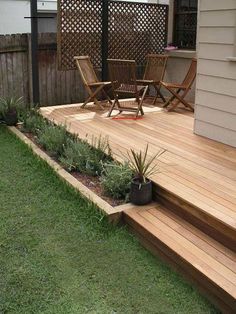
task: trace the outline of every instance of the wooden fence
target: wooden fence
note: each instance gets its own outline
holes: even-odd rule
[[[56,34],[52,33],[43,33],[39,35],[39,48],[38,52],[39,68],[40,94],[40,106],[74,103],[81,102],[86,96],[79,74],[77,70],[59,71],[57,65],[57,53]],[[14,35],[0,35],[0,97],[10,97],[12,96],[19,97],[23,96],[25,101],[29,104],[32,100],[31,65],[30,34],[18,34]]]

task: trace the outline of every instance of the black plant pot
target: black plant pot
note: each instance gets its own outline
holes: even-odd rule
[[[152,182],[149,180],[148,179],[146,183],[140,183],[140,181],[136,179],[133,179],[131,183],[130,199],[131,203],[135,204],[136,205],[145,205],[151,202],[152,200]]]
[[[15,126],[17,124],[18,120],[18,116],[16,111],[15,110],[13,111],[9,111],[5,113],[4,117],[5,121],[8,126]]]

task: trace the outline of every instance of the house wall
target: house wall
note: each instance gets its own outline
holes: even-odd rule
[[[30,19],[26,19],[23,17],[27,17],[30,16],[30,5],[29,1],[21,0],[1,0],[0,3],[0,35],[10,34],[21,33],[26,33],[30,32]]]
[[[198,41],[198,64],[196,88],[195,121],[194,132],[198,134],[236,147],[236,57],[236,0],[199,0],[199,18]]]
[[[30,0],[0,0],[0,35],[13,34],[26,33],[30,33],[31,29],[30,19],[24,19],[30,16]],[[57,9],[57,0],[48,0],[44,1],[40,0],[38,3],[38,10],[39,14],[42,13],[47,14],[51,16],[51,13],[55,13]],[[56,32],[56,18],[54,19],[39,19],[39,32]]]

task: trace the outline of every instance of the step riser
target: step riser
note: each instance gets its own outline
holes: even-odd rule
[[[156,201],[169,209],[207,234],[227,247],[232,250],[236,252],[236,230],[231,228],[212,216],[208,215],[192,204],[190,204],[181,199],[177,196],[165,190],[161,187],[155,184],[153,193],[154,192],[153,196]]]
[[[130,217],[124,213],[123,217],[124,221],[128,226],[131,232],[135,233],[139,239],[142,245],[148,249],[151,253],[161,258],[170,265],[176,270],[185,276],[189,280],[196,285],[203,294],[224,313],[231,314],[235,313],[235,301],[232,297],[219,287],[212,283],[208,278],[198,271],[190,264],[184,260],[158,239],[154,236],[142,226],[135,221]]]

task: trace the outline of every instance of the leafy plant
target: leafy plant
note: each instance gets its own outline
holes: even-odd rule
[[[113,163],[108,163],[104,165],[104,170],[101,177],[101,181],[102,187],[105,193],[115,199],[127,199],[130,191],[130,185],[133,174],[133,173],[128,164],[128,163],[123,164]]]
[[[101,138],[97,139],[93,138],[95,147],[91,146],[87,141],[75,140],[70,140],[64,150],[63,156],[61,156],[60,160],[64,166],[67,170],[71,171],[75,170],[88,175],[96,176],[100,175],[103,169],[103,162],[108,161],[112,158],[107,155],[108,149],[108,145],[107,140]]]
[[[157,164],[153,164],[155,160],[159,158],[165,151],[164,149],[161,150],[156,154],[151,157],[148,157],[148,144],[147,144],[144,152],[141,151],[137,152],[132,149],[128,153],[128,158],[130,166],[133,171],[135,175],[135,178],[141,183],[146,183],[146,179],[157,172],[158,172],[158,169]]]
[[[23,122],[22,129],[23,132],[33,133],[35,135],[39,134],[40,130],[44,129],[48,124],[46,120],[35,111],[24,111],[26,112],[22,113],[21,114],[20,120]]]
[[[76,170],[80,172],[85,172],[86,167],[87,157],[89,154],[88,152],[90,149],[87,143],[78,140],[74,141],[70,140],[67,144],[67,145],[64,149],[63,155],[59,159],[65,168],[70,171]]]
[[[22,108],[24,104],[23,99],[23,97],[18,98],[14,97],[9,97],[11,98],[0,98],[0,114],[4,117],[5,117],[7,113],[12,112],[16,112],[16,113]]]
[[[91,145],[96,155],[98,155],[102,160],[107,159],[113,160],[112,159],[112,151],[110,147],[109,140],[107,136],[106,137],[102,137],[101,134],[98,138],[93,136],[92,138]]]
[[[66,146],[68,141],[68,137],[67,132],[65,126],[57,126],[45,124],[41,130],[39,130],[38,135],[38,140],[39,144],[43,146],[50,154],[56,157],[61,156],[63,153],[64,149]]]

